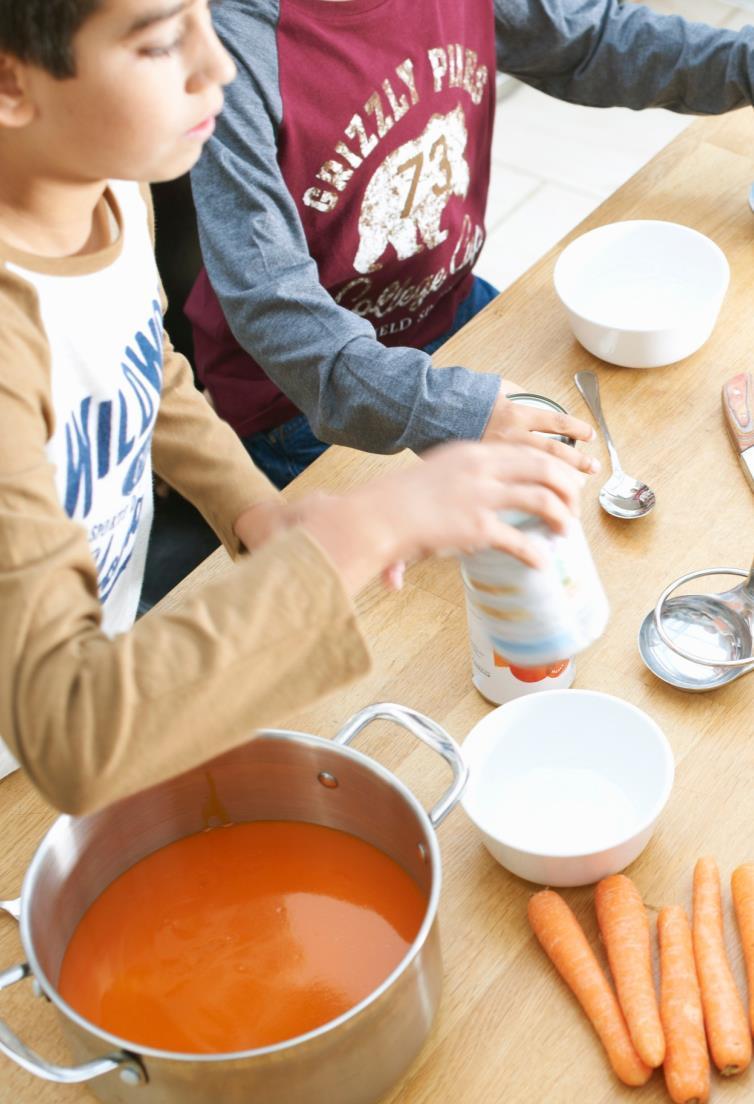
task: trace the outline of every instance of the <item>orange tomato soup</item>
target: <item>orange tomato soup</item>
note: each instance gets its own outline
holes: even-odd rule
[[[309,823],[261,821],[214,828],[176,841],[147,856],[117,878],[88,909],[74,933],[65,954],[58,985],[60,994],[78,1013],[96,1025],[134,1043],[177,1052],[220,1053],[271,1045],[307,1032],[346,1012],[381,984],[400,961],[418,933],[428,902],[412,878],[389,856],[353,835]]]

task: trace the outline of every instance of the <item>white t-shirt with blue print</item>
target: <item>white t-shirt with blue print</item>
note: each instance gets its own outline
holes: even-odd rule
[[[136,183],[113,182],[107,194],[114,241],[103,253],[55,262],[40,259],[39,264],[6,261],[7,268],[33,287],[49,353],[54,429],[46,445],[62,506],[68,515],[85,528],[97,571],[104,632],[111,636],[129,629],[134,622],[141,590],[153,512],[151,442],[159,406],[163,374],[163,332],[159,282],[144,197]],[[0,744],[0,776],[16,766],[6,749]]]

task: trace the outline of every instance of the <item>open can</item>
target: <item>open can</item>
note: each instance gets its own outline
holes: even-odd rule
[[[481,695],[492,703],[500,705],[519,697],[549,689],[566,689],[572,685],[575,675],[574,658],[569,657],[559,661],[535,666],[517,664],[502,655],[493,642],[482,614],[466,586],[466,601],[472,669],[472,682]]]
[[[516,393],[505,396],[509,401],[531,407],[548,410],[562,414],[567,414],[566,410],[554,400],[544,396],[533,393]],[[566,435],[546,433],[542,435],[552,438],[570,446],[575,447],[576,443],[574,439]]]
[[[547,567],[537,572],[509,555],[491,550],[463,558],[461,571],[464,582],[470,638],[473,684],[484,697],[497,705],[543,689],[570,688],[575,674],[573,656],[601,635],[607,619],[607,603],[580,525],[575,517],[567,534],[557,536],[538,518],[516,511],[505,512],[503,520],[528,531],[541,547]],[[508,400],[565,414],[566,410],[555,401],[537,394],[523,393],[509,395]],[[556,434],[546,434],[574,447],[574,439]]]

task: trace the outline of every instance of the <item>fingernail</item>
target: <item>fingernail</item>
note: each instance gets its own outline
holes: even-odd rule
[[[590,460],[589,467],[592,472],[596,473],[601,470],[601,464],[598,460],[594,458]]]
[[[386,581],[390,589],[397,591],[403,588],[406,563],[402,561],[392,565],[386,572]]]
[[[595,439],[596,435],[596,431],[594,427],[590,427],[590,435],[589,439],[590,441]]]

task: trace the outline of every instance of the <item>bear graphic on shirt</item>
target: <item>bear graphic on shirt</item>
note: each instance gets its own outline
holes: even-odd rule
[[[464,155],[468,135],[463,110],[460,105],[446,115],[435,114],[431,116],[423,133],[417,139],[407,142],[390,153],[375,172],[366,188],[358,222],[359,244],[353,267],[361,274],[382,268],[380,259],[390,243],[399,259],[404,260],[426,247],[431,250],[446,240],[448,232],[439,226],[445,206],[452,195],[466,197],[469,185],[469,167]]]

